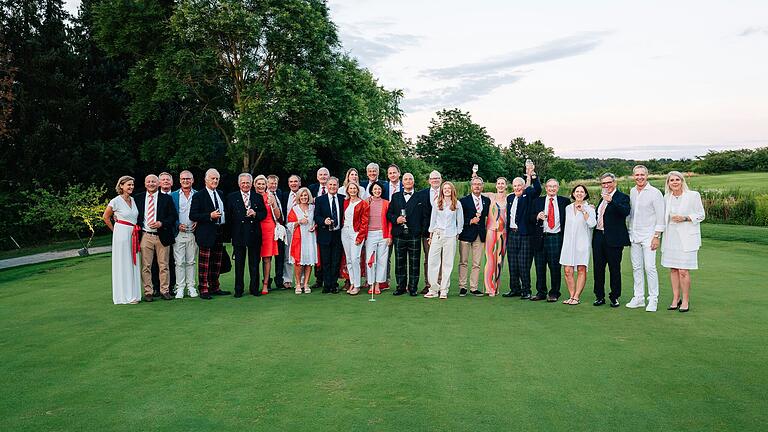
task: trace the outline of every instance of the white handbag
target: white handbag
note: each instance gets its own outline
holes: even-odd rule
[[[276,241],[281,241],[285,243],[286,239],[286,230],[285,226],[278,222],[278,218],[275,215],[272,206],[269,206],[272,214],[273,220],[275,220],[274,239]],[[277,198],[275,195],[275,201]]]

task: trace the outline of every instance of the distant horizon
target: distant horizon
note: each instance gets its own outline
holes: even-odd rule
[[[606,3],[591,0],[575,3],[558,0],[531,4],[493,0],[479,0],[471,4],[457,0],[415,2],[392,0],[385,4],[369,0],[329,0],[330,17],[336,23],[343,49],[371,71],[385,89],[403,89],[403,134],[414,140],[428,131],[429,122],[439,110],[457,108],[468,113],[503,147],[519,135],[529,141],[540,140],[562,158],[682,159],[704,155],[710,150],[751,149],[768,146],[768,84],[768,59],[762,53],[768,52],[768,2],[752,0],[701,2],[686,0],[671,3],[655,0]],[[80,0],[65,0],[66,9],[76,15]]]

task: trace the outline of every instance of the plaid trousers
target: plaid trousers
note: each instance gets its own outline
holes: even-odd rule
[[[559,298],[560,294],[561,280],[561,266],[559,262],[562,245],[562,237],[559,235],[544,235],[542,242],[542,247],[534,253],[534,257],[536,272],[536,283],[537,295],[542,296],[548,296]],[[547,267],[549,267],[551,284],[551,288],[547,294],[546,272]]]
[[[223,245],[220,237],[217,236],[216,242],[213,248],[199,248],[198,270],[199,278],[199,289],[200,293],[208,293],[209,291],[216,291],[220,290],[219,277],[221,269],[223,253]]]
[[[525,236],[521,235],[517,232],[509,232],[507,240],[507,256],[509,265],[510,279],[510,291],[524,295],[531,293],[531,284],[530,271],[533,259],[529,236]]]
[[[408,290],[416,293],[419,280],[420,272],[421,246],[421,238],[415,237],[396,236],[394,239],[395,261],[395,268],[397,287],[398,290]]]

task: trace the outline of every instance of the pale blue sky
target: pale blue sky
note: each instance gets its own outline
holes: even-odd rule
[[[486,127],[499,144],[505,144],[517,136],[541,140],[563,157],[690,157],[714,149],[768,146],[768,1],[647,0],[641,1],[539,1],[445,0],[437,1],[393,0],[329,0],[332,18],[339,28],[344,47],[379,78],[383,86],[405,90],[403,131],[412,138],[426,132],[430,119],[438,109],[456,107],[470,112],[476,122]]]

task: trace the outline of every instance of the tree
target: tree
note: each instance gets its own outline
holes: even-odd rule
[[[9,125],[10,118],[13,110],[14,94],[13,89],[13,85],[15,77],[16,68],[12,65],[12,55],[0,38],[0,138],[10,138],[11,132]]]
[[[469,113],[457,109],[443,110],[436,113],[437,119],[431,119],[428,134],[417,137],[416,153],[428,164],[433,166],[440,171],[444,178],[460,180],[470,178],[472,165],[476,163],[479,167],[478,173],[481,177],[492,178],[503,175],[504,169],[500,150],[495,144],[493,139],[487,132],[485,128],[473,122]]]
[[[511,162],[518,163],[521,161],[520,166],[510,166],[511,172],[516,173],[524,170],[524,163],[526,159],[530,159],[534,163],[537,173],[541,176],[551,176],[547,172],[551,163],[555,161],[554,149],[545,145],[539,140],[529,143],[522,137],[518,137],[510,141],[509,150],[510,154],[507,159]]]
[[[567,159],[556,158],[549,166],[546,176],[548,178],[554,178],[562,182],[569,182],[576,179],[583,178],[587,175],[582,168],[577,165],[573,160]]]

